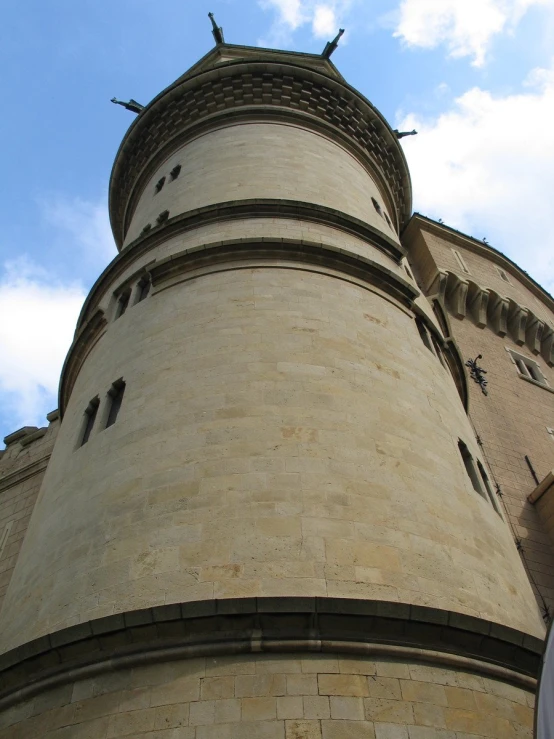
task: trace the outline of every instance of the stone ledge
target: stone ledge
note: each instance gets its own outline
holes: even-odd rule
[[[316,204],[284,199],[244,199],[235,201],[227,201],[206,206],[182,213],[166,221],[162,226],[153,228],[145,235],[140,236],[128,245],[116,256],[96,281],[85,301],[79,317],[77,328],[79,332],[98,307],[99,297],[113,281],[126,271],[134,260],[163,243],[169,238],[201,226],[230,220],[254,218],[290,218],[308,221],[337,228],[362,239],[372,246],[377,248],[398,263],[405,254],[405,248],[361,220],[335,209]]]
[[[114,615],[69,627],[16,648],[0,656],[0,707],[5,707],[58,685],[121,667],[190,657],[256,653],[337,652],[376,658],[393,658],[453,667],[496,678],[529,689],[534,688],[543,649],[543,640],[507,627],[481,619],[438,609],[393,602],[319,597],[270,597],[200,601],[160,606]]]

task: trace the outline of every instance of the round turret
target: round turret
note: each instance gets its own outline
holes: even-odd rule
[[[407,736],[405,726],[448,728],[488,736],[489,718],[508,691],[527,721],[526,695],[539,654],[542,623],[505,519],[478,481],[484,462],[466,413],[465,374],[454,343],[446,340],[407,266],[399,234],[411,211],[409,173],[395,133],[370,103],[348,86],[326,57],[220,45],[140,112],[117,153],[110,188],[110,215],[120,253],[97,281],[85,303],[60,384],[61,429],[1,615],[1,634],[12,694],[27,699],[56,685],[71,686],[72,712],[65,712],[72,737],[125,735],[184,726],[182,737],[336,738]],[[108,718],[95,732],[90,727],[103,692],[114,696]],[[514,708],[509,727],[525,722]],[[487,696],[480,704],[471,691]]]

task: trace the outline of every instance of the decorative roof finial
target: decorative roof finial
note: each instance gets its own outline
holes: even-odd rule
[[[225,43],[224,42],[223,28],[217,26],[214,15],[211,11],[208,15],[211,21],[213,29],[212,32],[217,45]]]
[[[128,110],[135,113],[140,113],[143,109],[145,107],[133,99],[131,99],[127,102],[121,101],[114,97],[111,100],[112,103],[120,105],[124,107]]]
[[[337,35],[332,41],[327,43],[321,55],[328,60],[337,47],[340,39],[344,33],[346,29],[340,29]]]

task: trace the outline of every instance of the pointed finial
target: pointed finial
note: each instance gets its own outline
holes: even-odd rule
[[[124,107],[128,110],[135,113],[140,113],[143,109],[145,107],[133,99],[131,99],[127,102],[121,101],[114,97],[111,100],[112,103],[120,105]]]
[[[340,39],[344,33],[346,29],[340,29],[337,35],[332,41],[327,43],[322,53],[322,57],[329,59],[337,47]]]
[[[214,15],[211,11],[208,15],[211,21],[212,25],[212,33],[216,42],[216,44],[220,44],[224,43],[223,28],[217,26]]]

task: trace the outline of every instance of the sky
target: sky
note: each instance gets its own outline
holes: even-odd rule
[[[554,231],[551,226],[554,185],[554,0],[191,0],[4,0],[0,36],[0,168],[4,183],[0,213],[0,438],[25,425],[45,425],[45,414],[56,408],[59,376],[83,300],[94,281],[116,253],[107,215],[107,189],[114,155],[134,115],[109,101],[114,96],[146,103],[211,49],[214,44],[207,13],[212,10],[229,43],[320,53],[341,27],[347,29],[332,59],[345,78],[384,114],[393,127],[420,133],[402,140],[412,177],[415,210],[487,242],[514,260],[550,292],[554,292]]]

